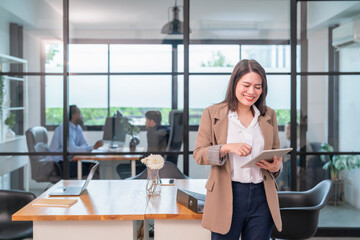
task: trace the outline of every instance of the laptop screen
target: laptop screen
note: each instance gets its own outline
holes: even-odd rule
[[[91,169],[89,174],[88,175],[85,183],[82,188],[81,192],[82,192],[86,189],[94,174],[99,164],[99,162],[97,162]]]

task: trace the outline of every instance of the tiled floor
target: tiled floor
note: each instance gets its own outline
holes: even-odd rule
[[[330,205],[325,206],[320,212],[319,225],[319,227],[356,227],[360,228],[360,210],[348,204],[343,204],[345,205],[335,207]]]

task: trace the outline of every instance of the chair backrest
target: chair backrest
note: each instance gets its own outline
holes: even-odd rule
[[[0,223],[5,222],[3,221],[10,222],[11,222],[11,218],[14,213],[36,198],[36,197],[33,193],[29,192],[22,191],[16,190],[0,190]]]
[[[184,114],[183,111],[177,110],[172,110],[169,114],[170,131],[169,138],[167,146],[166,151],[179,150],[180,150],[183,142],[183,130],[184,122],[183,118]],[[178,155],[165,155],[165,160],[174,163],[176,166],[177,164]]]
[[[183,174],[177,167],[174,163],[167,161],[165,161],[163,168],[162,167],[159,171],[159,174],[160,178],[165,178],[184,179],[189,179],[189,177]],[[135,176],[130,178],[127,178],[128,180],[133,179],[146,179],[148,174],[146,169],[145,168],[142,172]]]
[[[0,239],[21,239],[28,238],[32,237],[33,230],[32,229],[32,222],[22,222],[12,221],[12,215],[23,207],[30,202],[35,199],[35,195],[33,193],[29,192],[14,190],[0,190]]]
[[[308,239],[315,235],[317,230],[320,210],[324,207],[327,202],[331,188],[332,183],[331,180],[324,180],[308,191],[302,192],[278,192],[281,216],[283,225],[282,232],[278,232],[274,226],[271,236],[272,238],[287,239]]]
[[[164,126],[159,126],[155,128],[147,128],[147,151],[165,151],[167,147],[167,144],[169,136],[169,128],[168,128]]]
[[[32,179],[39,182],[56,182],[61,179],[58,167],[57,167],[55,162],[50,161],[46,161],[46,156],[30,156],[31,169]],[[46,128],[40,126],[36,126],[29,129],[25,132],[27,144],[29,152],[49,152],[49,148],[47,143],[48,141],[48,137]]]
[[[313,206],[314,206],[319,209],[323,208],[327,202],[331,188],[332,185],[332,181],[328,179],[329,180],[324,180],[319,183],[313,188],[311,190],[307,191],[308,197]]]

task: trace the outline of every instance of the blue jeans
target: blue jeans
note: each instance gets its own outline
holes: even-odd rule
[[[240,234],[242,240],[269,240],[274,223],[266,200],[265,191],[263,183],[256,184],[252,183],[246,183],[232,182],[233,196],[233,213],[230,231],[224,235],[212,232],[211,237],[212,240],[239,240]]]

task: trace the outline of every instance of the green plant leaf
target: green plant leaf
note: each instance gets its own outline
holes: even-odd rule
[[[331,164],[331,162],[328,162],[324,164],[323,167],[324,170],[328,170]]]

